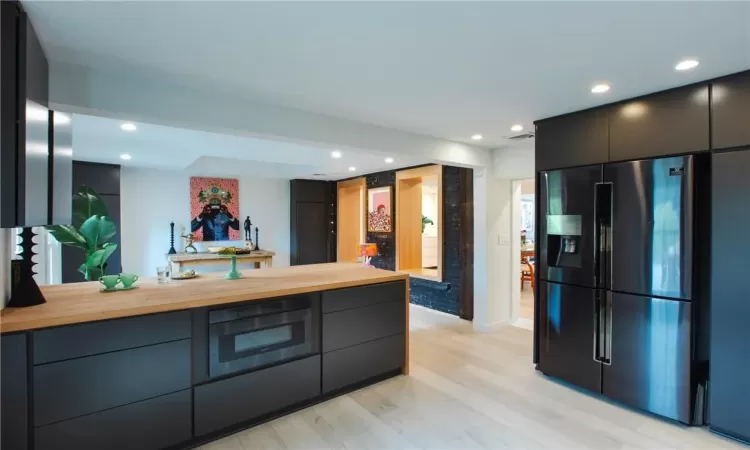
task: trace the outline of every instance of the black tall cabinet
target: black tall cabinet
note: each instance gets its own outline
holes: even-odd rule
[[[747,225],[750,221],[750,210],[747,205],[750,194],[750,154],[750,150],[714,154],[713,160],[712,221],[712,264],[715,269],[712,273],[712,312],[710,377],[711,383],[709,420],[712,429],[744,440],[750,441],[750,369],[750,333],[747,320],[750,315],[750,286],[745,280],[747,276],[747,260],[750,253],[750,237],[747,233]]]
[[[335,183],[327,181],[311,180],[291,180],[290,198],[291,202],[290,219],[290,265],[316,264],[335,261],[335,211]]]
[[[72,189],[74,193],[83,185],[94,189],[101,197],[108,209],[109,217],[115,224],[117,231],[114,240],[118,247],[108,260],[106,274],[116,274],[122,272],[121,261],[121,228],[120,205],[120,166],[118,165],[73,161],[73,178]],[[65,283],[85,281],[84,276],[76,270],[85,261],[85,256],[80,249],[62,246],[62,282]]]

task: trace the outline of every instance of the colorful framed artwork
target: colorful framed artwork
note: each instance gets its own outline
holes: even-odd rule
[[[367,224],[367,231],[372,232],[387,233],[392,232],[392,203],[391,186],[368,189],[367,204],[368,217]]]
[[[191,231],[196,241],[227,241],[240,239],[239,206],[239,181],[235,179],[204,177],[190,177],[190,186]]]

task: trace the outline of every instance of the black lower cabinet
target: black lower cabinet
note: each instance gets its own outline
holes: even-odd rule
[[[404,334],[400,334],[324,354],[322,359],[323,369],[323,392],[328,393],[404,367],[406,338]]]
[[[322,343],[323,352],[333,351],[381,338],[398,334],[403,334],[405,329],[405,306],[403,301],[376,304],[365,307],[323,314],[322,321],[323,328]]]
[[[190,388],[191,384],[190,339],[178,341],[41,365],[34,367],[34,407],[35,427],[76,417]]]
[[[28,446],[28,427],[27,362],[27,337],[25,333],[9,335],[3,335],[0,339],[0,369],[2,373],[0,377],[0,450],[26,450]]]
[[[320,395],[320,384],[321,364],[319,354],[311,357],[199,386],[194,388],[194,420],[196,438],[239,423],[248,421],[310,399]]]
[[[159,397],[37,428],[35,432],[35,450],[155,450],[176,445],[188,441],[192,438],[191,403],[190,389]]]

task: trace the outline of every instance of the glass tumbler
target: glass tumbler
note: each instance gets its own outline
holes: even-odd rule
[[[157,282],[160,284],[165,284],[170,282],[171,278],[171,271],[169,266],[158,266],[156,270],[157,270]]]

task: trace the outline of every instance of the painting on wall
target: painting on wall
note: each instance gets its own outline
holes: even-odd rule
[[[391,190],[391,186],[368,189],[368,204],[367,202],[368,213],[367,232],[383,232],[385,233],[392,232],[392,209],[391,205],[392,201]]]
[[[204,177],[190,177],[190,186],[191,231],[196,241],[223,241],[240,239],[239,206],[239,180],[231,179]]]

